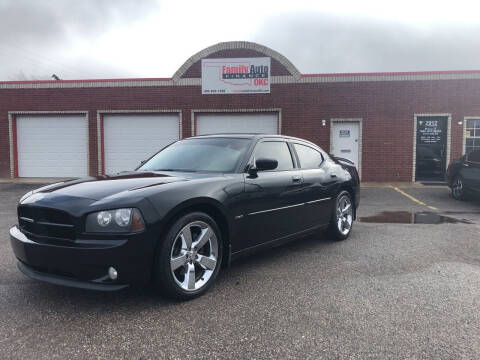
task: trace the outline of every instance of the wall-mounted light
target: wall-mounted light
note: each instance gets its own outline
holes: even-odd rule
[[[459,122],[458,120],[458,125],[463,125],[463,121],[461,119]]]
[[[322,119],[322,126],[326,126],[326,120],[324,119]]]

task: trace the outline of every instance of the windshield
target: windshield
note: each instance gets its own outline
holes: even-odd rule
[[[248,148],[251,141],[250,139],[234,138],[197,138],[193,139],[188,139],[177,142],[169,146],[157,154],[140,167],[138,171],[177,171],[200,172],[233,172]]]

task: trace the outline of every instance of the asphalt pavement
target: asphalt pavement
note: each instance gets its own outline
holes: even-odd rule
[[[0,191],[0,359],[247,359],[420,358],[427,359],[480,358],[480,201],[458,202],[451,199],[446,187],[411,188],[399,189],[417,201],[391,187],[363,188],[359,218],[370,218],[383,212],[402,213],[434,212],[458,219],[467,219],[472,223],[402,224],[356,222],[350,238],[342,242],[332,242],[321,235],[313,236],[239,260],[220,273],[217,282],[205,296],[188,302],[168,301],[149,289],[129,289],[116,293],[99,293],[59,287],[30,280],[17,270],[9,242],[8,228],[16,222],[15,207],[19,197],[35,185],[1,183]]]

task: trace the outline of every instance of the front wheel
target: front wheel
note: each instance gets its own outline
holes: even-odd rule
[[[352,229],[353,225],[353,203],[349,191],[341,191],[337,196],[335,201],[334,206],[331,223],[330,222],[329,233],[330,237],[334,240],[345,240],[349,235]]]
[[[160,291],[170,297],[182,300],[188,300],[199,296],[206,292],[213,283],[220,269],[222,258],[222,241],[220,232],[216,223],[211,217],[204,213],[196,212],[181,216],[171,227],[159,247],[156,256],[155,276],[156,284]]]

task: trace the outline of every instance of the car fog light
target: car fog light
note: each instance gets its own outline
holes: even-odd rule
[[[118,276],[118,273],[116,269],[112,267],[109,267],[108,271],[108,275],[111,280],[116,280]]]

